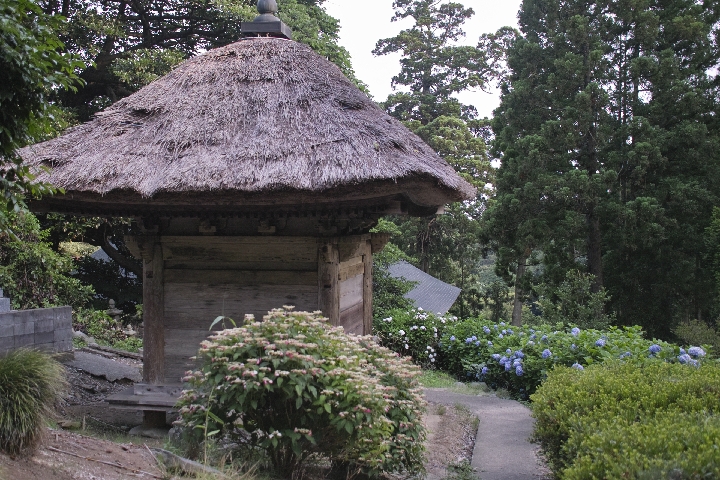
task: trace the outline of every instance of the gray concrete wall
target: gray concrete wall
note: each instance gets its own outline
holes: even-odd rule
[[[0,354],[22,347],[33,348],[54,352],[67,352],[72,351],[72,310],[70,306],[52,308],[25,310],[18,310],[0,313]]]

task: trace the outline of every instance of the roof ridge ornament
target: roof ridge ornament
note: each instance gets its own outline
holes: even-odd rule
[[[276,0],[258,0],[257,7],[259,14],[252,22],[241,22],[241,30],[244,37],[274,37],[279,38],[292,39],[292,30],[280,20],[276,15],[278,11],[278,6]]]

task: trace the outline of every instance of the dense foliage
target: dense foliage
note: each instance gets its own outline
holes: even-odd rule
[[[424,404],[416,378],[419,370],[367,337],[346,336],[341,328],[330,327],[326,320],[315,314],[292,312],[288,306],[285,310],[273,310],[261,322],[248,317],[241,327],[222,331],[203,343],[198,355],[202,367],[185,378],[192,388],[183,393],[180,402],[181,425],[194,432],[198,440],[226,437],[241,446],[265,450],[273,467],[285,478],[295,478],[312,458],[323,458],[351,477],[361,472],[376,477],[380,472],[417,474],[422,471],[425,430],[421,420]]]
[[[556,475],[568,479],[595,478],[676,478],[683,479],[716,478],[720,473],[720,457],[717,452],[717,439],[720,432],[720,365],[708,363],[697,368],[686,365],[655,362],[641,364],[607,362],[586,369],[556,368],[532,397],[533,414],[536,418],[535,435]]]
[[[542,383],[555,366],[572,366],[581,369],[589,365],[615,360],[637,364],[664,362],[699,365],[707,354],[708,345],[685,349],[663,341],[645,339],[640,327],[610,327],[604,330],[584,329],[562,323],[516,326],[512,326],[504,322],[496,323],[483,317],[460,320],[451,315],[442,316],[416,309],[406,311],[397,309],[389,312],[388,317],[374,320],[373,329],[383,345],[402,355],[411,357],[414,362],[426,368],[441,368],[461,378],[483,381],[494,389],[505,388],[516,398],[527,399]]]
[[[13,309],[24,309],[68,305],[79,307],[87,304],[93,296],[93,290],[71,276],[74,266],[73,260],[70,256],[54,251],[48,242],[46,232],[42,231],[36,218],[30,212],[10,216],[15,231],[14,235],[0,234],[0,287],[10,299]]]
[[[571,270],[592,274],[592,293],[604,287],[609,295],[608,306],[622,325],[639,324],[653,335],[669,338],[674,324],[688,317],[708,319],[718,298],[713,286],[706,233],[720,190],[720,125],[716,118],[719,85],[714,70],[720,60],[717,44],[720,7],[716,2],[642,0],[589,2],[573,0],[526,0],[518,16],[522,35],[511,42],[507,59],[510,74],[503,87],[501,106],[495,111],[493,153],[501,159],[493,202],[485,217],[485,231],[498,255],[498,270],[522,292],[528,294],[533,283],[557,287]],[[540,264],[542,268],[525,270],[531,264]]]
[[[0,451],[14,455],[33,448],[39,440],[48,420],[52,419],[54,406],[63,394],[66,386],[64,367],[46,354],[30,350],[18,349],[4,356],[0,356]]]
[[[50,185],[34,182],[35,176],[22,163],[15,153],[16,149],[43,137],[53,120],[48,97],[53,88],[70,88],[76,78],[74,70],[79,64],[59,51],[64,46],[58,39],[56,30],[62,25],[60,19],[47,15],[31,0],[0,0],[0,189],[2,196],[0,203],[0,229],[8,231],[12,227],[8,214],[27,209],[24,198],[55,192]]]

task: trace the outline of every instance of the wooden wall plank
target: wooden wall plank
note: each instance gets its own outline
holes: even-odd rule
[[[363,257],[359,256],[340,263],[339,278],[340,283],[350,278],[363,273],[364,271],[364,266]]]
[[[198,262],[276,262],[299,263],[317,263],[317,239],[308,237],[229,237],[189,236],[187,237],[162,237],[165,259],[177,263],[185,261]]]
[[[317,285],[266,285],[244,286],[226,284],[222,285],[214,285],[190,283],[168,283],[165,288],[165,326],[171,328],[183,328],[188,329],[207,328],[217,316],[224,315],[230,317],[237,323],[242,322],[245,314],[253,314],[260,320],[269,310],[287,305],[294,305],[298,311],[314,311],[318,309],[317,299],[318,299]]]
[[[165,265],[165,269],[212,270],[275,271],[309,271],[318,272],[317,258],[311,262],[292,262],[288,260],[278,261],[235,261],[226,259],[204,260],[171,258],[166,260]]]
[[[339,322],[340,291],[339,286],[339,252],[337,242],[329,241],[318,248],[318,307],[329,320],[331,324],[337,326]]]
[[[364,335],[363,305],[360,303],[340,313],[340,324],[344,329],[346,334]]]
[[[247,270],[206,270],[172,269],[165,269],[165,283],[189,283],[215,285],[221,284],[250,286],[257,285],[296,285],[317,286],[317,269],[315,268],[311,271],[291,271],[287,270],[269,271]]]
[[[363,314],[364,322],[363,334],[368,335],[372,334],[373,312],[372,298],[373,296],[373,285],[372,281],[373,277],[372,240],[368,239],[365,243],[365,250],[363,256],[364,271],[363,302],[364,311]]]
[[[341,312],[349,308],[363,303],[363,275],[357,275],[349,279],[340,283],[340,310]]]

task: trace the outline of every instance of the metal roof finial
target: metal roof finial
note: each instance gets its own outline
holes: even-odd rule
[[[260,15],[255,18],[253,22],[242,22],[241,27],[241,31],[245,37],[273,37],[291,39],[292,35],[291,29],[281,21],[276,15],[278,11],[278,6],[276,0],[258,0],[257,9]]]

